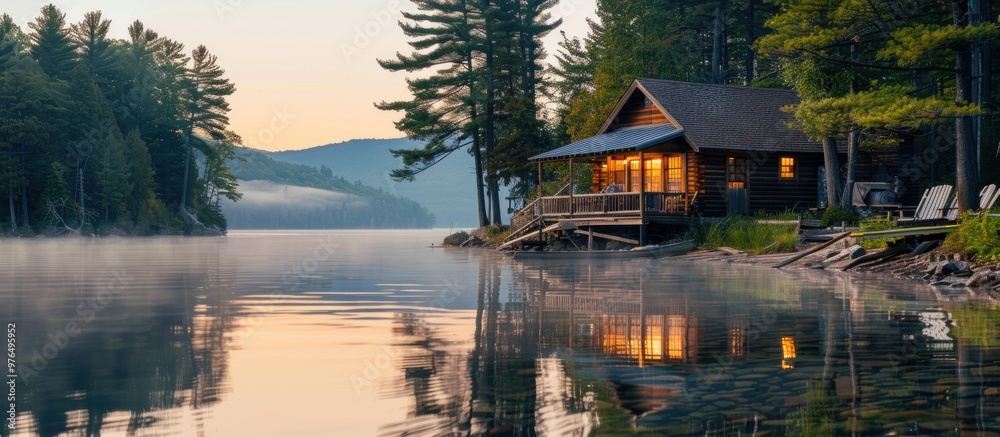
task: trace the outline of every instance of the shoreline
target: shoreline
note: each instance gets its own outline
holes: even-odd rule
[[[775,270],[823,270],[839,274],[910,281],[922,285],[951,290],[960,295],[965,292],[968,301],[979,299],[1000,303],[1000,266],[993,264],[981,264],[968,260],[961,254],[949,253],[939,248],[915,256],[901,255],[885,261],[875,261],[844,269],[853,259],[847,259],[824,265],[820,263],[829,257],[823,250]],[[659,258],[661,262],[673,259],[695,262],[766,266],[772,268],[779,263],[803,252],[756,255],[716,249],[699,249],[689,253],[673,257]],[[850,245],[846,248],[837,245],[829,251],[839,252],[852,249]],[[886,248],[869,254],[886,252]],[[963,296],[954,296],[958,301]]]
[[[807,255],[801,256],[821,243],[800,245],[800,251],[769,254],[754,255],[730,248],[698,249],[686,254],[655,259],[655,262],[668,262],[672,260],[706,263],[719,263],[764,266],[779,269],[803,269],[822,270],[849,275],[911,281],[918,284],[951,290],[955,300],[982,300],[1000,303],[1000,265],[987,263],[981,264],[969,259],[963,254],[950,252],[937,246],[914,256],[910,250],[900,251],[895,255],[888,252],[895,249],[887,247],[877,250],[866,251],[858,246],[854,238],[846,238],[826,248]],[[495,251],[497,246],[489,241],[489,231],[484,228],[476,228],[467,232],[461,231],[446,237],[443,246],[466,247]],[[780,267],[775,266],[797,256],[801,258]],[[463,238],[453,238],[449,244],[449,237],[454,237],[464,233]],[[880,260],[879,255],[893,255]]]

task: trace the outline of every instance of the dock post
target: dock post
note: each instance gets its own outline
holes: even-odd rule
[[[639,229],[639,245],[642,246],[646,246],[647,244],[647,224],[645,223],[641,223]]]

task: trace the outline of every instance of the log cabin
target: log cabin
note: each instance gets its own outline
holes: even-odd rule
[[[775,212],[818,207],[824,197],[822,145],[793,127],[794,116],[781,108],[800,102],[796,92],[791,90],[682,82],[640,78],[631,84],[595,136],[530,157],[528,162],[537,163],[539,176],[545,163],[568,162],[572,175],[574,166],[588,166],[594,177],[587,193],[577,187],[566,187],[554,195],[539,194],[535,200],[512,216],[510,244],[527,233],[585,228],[592,237],[594,229],[636,229],[638,238],[617,238],[622,242],[645,245],[649,225],[685,225],[693,217],[722,217],[734,213]],[[873,169],[886,167],[872,156],[859,160],[859,177],[870,179]]]

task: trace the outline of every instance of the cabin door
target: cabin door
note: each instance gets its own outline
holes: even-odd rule
[[[727,214],[739,213],[748,214],[747,184],[748,176],[748,163],[746,157],[727,157],[727,188],[726,192],[727,204]]]

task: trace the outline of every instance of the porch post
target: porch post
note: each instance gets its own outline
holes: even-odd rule
[[[538,178],[538,183],[537,190],[539,202],[543,194],[542,193],[543,175],[542,170],[543,170],[541,161],[540,160],[537,164]]]
[[[640,208],[640,230],[639,240],[640,246],[645,246],[647,243],[647,226],[645,220],[646,213],[645,180],[645,165],[644,154],[641,150],[639,154],[640,168],[640,200],[639,204]]]
[[[574,211],[573,199],[574,189],[573,184],[574,180],[574,176],[573,159],[570,159],[569,162],[569,213],[569,217],[572,218]]]

